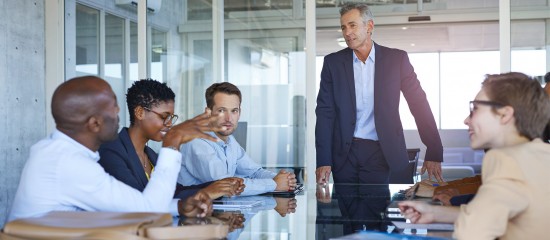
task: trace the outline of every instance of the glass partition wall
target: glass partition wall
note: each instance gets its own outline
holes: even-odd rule
[[[223,77],[213,75],[215,64],[219,63],[213,57],[212,1],[187,1],[186,11],[188,18],[180,23],[178,31],[184,42],[183,50],[186,61],[182,65],[185,69],[180,76],[181,91],[178,98],[182,104],[179,109],[188,116],[196,115],[204,111],[206,104],[204,97],[205,89],[213,83],[225,81],[235,84],[242,92],[241,116],[239,121],[247,124],[239,124],[238,132],[244,133],[244,139],[240,139],[251,158],[265,167],[286,168],[303,168],[305,164],[305,63],[304,42],[305,26],[284,27],[282,23],[297,20],[303,20],[303,15],[293,15],[293,1],[274,1],[270,4],[247,1],[226,1],[224,6],[223,35],[224,58]]]
[[[314,125],[314,117],[306,120],[306,89],[319,87],[306,85],[306,65],[316,63],[318,81],[323,56],[346,47],[339,29],[339,8],[344,1],[316,0],[316,21],[316,38],[307,40],[305,28],[305,0],[266,1],[223,1],[223,20],[213,25],[213,8],[220,2],[209,0],[148,0],[146,50],[148,77],[167,83],[176,93],[176,113],[185,119],[203,112],[205,107],[204,90],[214,82],[228,81],[238,86],[243,94],[241,126],[238,130],[243,146],[254,160],[266,167],[287,168],[306,167],[306,121]],[[467,113],[467,101],[473,98],[485,73],[500,73],[499,20],[499,1],[452,0],[367,0],[375,16],[374,41],[382,45],[407,51],[423,87],[426,92],[445,145],[467,147],[467,137],[460,142],[449,141],[446,133],[464,129],[463,120]],[[138,78],[138,49],[137,6],[116,1],[80,0],[65,0],[68,17],[66,21],[66,78],[90,74],[102,76],[112,85],[119,99],[122,123],[128,126],[127,110],[124,102],[126,89]],[[511,5],[511,69],[540,77],[550,69],[550,8],[547,0],[512,0]],[[404,128],[415,134],[416,126],[404,98],[400,107]],[[314,62],[306,62],[305,49],[307,41],[315,41],[318,59]],[[223,48],[222,59],[213,57],[220,37]],[[416,137],[407,138],[407,145],[413,147],[421,145]],[[220,74],[214,75],[218,69],[224,69]],[[315,147],[312,141],[307,147]],[[311,166],[315,160],[309,160]]]
[[[239,141],[253,159],[268,168],[291,168],[298,170],[307,166],[311,175],[315,166],[315,154],[306,154],[306,148],[315,148],[314,143],[304,141],[315,125],[314,108],[315,96],[308,96],[306,112],[306,89],[317,88],[324,55],[346,47],[341,35],[338,9],[344,1],[316,0],[316,13],[306,16],[306,0],[238,0],[221,2],[214,0],[147,0],[146,34],[138,39],[138,20],[137,7],[132,4],[118,4],[126,1],[80,0],[65,0],[65,61],[66,78],[85,75],[98,75],[109,81],[119,100],[121,125],[129,126],[125,101],[126,89],[138,78],[138,52],[145,51],[147,56],[146,71],[148,77],[167,83],[176,92],[176,113],[184,120],[205,111],[204,90],[213,83],[227,81],[237,85],[243,93],[242,112],[238,129]],[[500,55],[499,0],[366,0],[372,7],[375,18],[374,41],[382,45],[407,51],[431,105],[445,147],[468,147],[468,138],[462,122],[467,113],[468,103],[478,90],[484,74],[500,72]],[[547,0],[511,0],[511,9],[511,70],[539,76],[550,70],[550,6]],[[269,220],[263,217],[255,217],[246,226],[250,235],[242,234],[239,239],[275,238],[280,239],[312,239],[311,233],[295,228],[293,222],[307,220],[299,218],[308,214],[294,214],[272,227],[279,233],[288,228],[287,234],[274,236],[260,229]],[[410,115],[406,101],[402,99],[400,109],[408,147],[424,147],[420,142],[414,121]],[[311,41],[315,41],[317,61],[306,61],[306,47]],[[307,18],[315,18],[316,26],[315,36],[306,35],[306,22]],[[317,86],[305,70],[312,64],[316,65]],[[306,211],[311,204],[301,201],[296,211]],[[213,11],[223,16],[222,20],[212,19]],[[138,44],[146,40],[146,49],[139,49]],[[223,10],[212,10],[221,5]],[[154,149],[159,145],[149,143]]]

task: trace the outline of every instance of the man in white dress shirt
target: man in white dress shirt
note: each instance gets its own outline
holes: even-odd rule
[[[92,76],[73,78],[63,83],[55,90],[52,100],[52,113],[56,123],[56,130],[50,135],[32,146],[29,158],[25,165],[8,220],[30,217],[37,217],[51,211],[107,211],[130,212],[170,212],[175,215],[196,216],[202,217],[210,213],[212,209],[209,197],[201,191],[184,202],[172,199],[175,190],[177,177],[181,164],[181,155],[178,150],[180,145],[198,137],[215,141],[217,140],[203,131],[219,131],[223,128],[209,127],[209,121],[215,121],[218,117],[208,117],[209,113],[205,113],[175,126],[166,133],[155,171],[143,193],[128,186],[106,173],[98,163],[99,157],[97,150],[102,143],[113,140],[117,137],[119,108],[116,97],[108,83],[100,78]]]

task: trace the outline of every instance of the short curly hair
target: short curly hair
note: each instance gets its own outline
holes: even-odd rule
[[[142,79],[134,82],[127,92],[126,97],[127,104],[130,116],[130,125],[134,125],[135,119],[135,108],[139,106],[146,108],[152,108],[153,106],[157,106],[162,102],[175,101],[175,95],[173,91],[164,83],[151,79]]]

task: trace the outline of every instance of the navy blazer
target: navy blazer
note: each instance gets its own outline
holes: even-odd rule
[[[411,175],[403,172],[408,170],[408,158],[399,111],[400,93],[402,92],[415,119],[422,142],[427,146],[425,159],[432,161],[442,161],[443,149],[436,123],[424,92],[405,51],[385,47],[374,43],[376,53],[375,58],[374,93],[374,119],[379,142],[385,158],[390,168],[391,175]],[[347,159],[354,133],[357,112],[355,90],[353,64],[353,54],[351,48],[346,48],[337,52],[327,55],[324,59],[316,110],[317,119],[315,132],[316,140],[317,167],[326,166],[332,166],[333,173],[338,171]]]
[[[133,145],[128,132],[128,128],[125,127],[119,132],[118,139],[102,144],[99,149],[100,159],[98,162],[104,169],[108,173],[120,181],[140,191],[143,191],[148,182],[148,180],[141,162]],[[211,182],[199,185],[187,186],[177,185],[174,197],[177,198],[184,199],[194,194],[202,188],[210,184]],[[158,154],[148,146],[145,146],[145,152],[153,165],[155,166],[158,158]]]

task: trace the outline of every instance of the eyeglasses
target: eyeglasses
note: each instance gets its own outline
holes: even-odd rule
[[[473,112],[477,109],[476,105],[485,105],[493,107],[498,108],[504,107],[506,105],[497,102],[491,101],[478,100],[474,100],[469,102],[469,107],[470,113],[469,117],[471,118],[473,116]]]
[[[164,116],[164,115],[146,107],[142,107],[146,110],[150,112],[152,112],[159,116],[163,121],[163,124],[166,125],[174,125],[176,122],[178,118],[178,115],[173,114],[169,114],[166,116]]]

